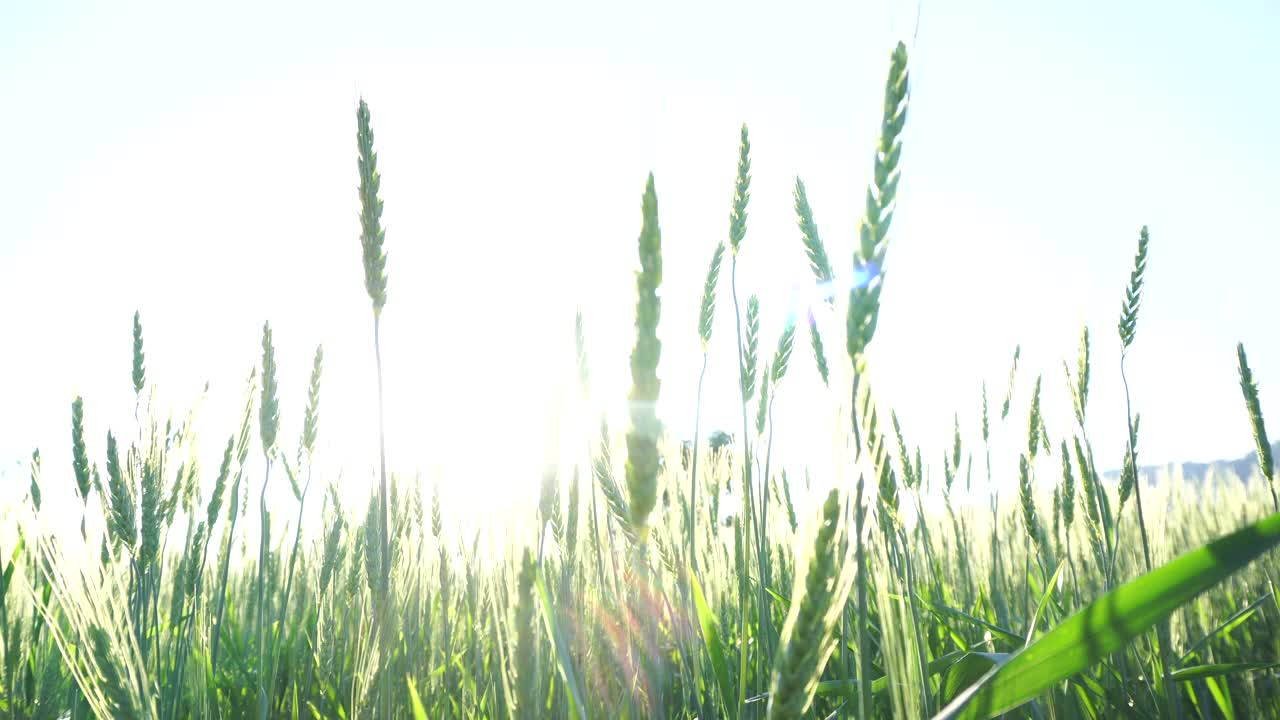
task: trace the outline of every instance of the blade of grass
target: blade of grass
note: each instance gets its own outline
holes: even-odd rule
[[[585,705],[572,663],[570,649],[555,620],[554,610],[545,582],[542,570],[538,569],[535,578],[535,583],[541,607],[545,627],[549,636],[553,641],[558,668],[570,694],[571,710],[576,709],[578,718],[586,720]]]
[[[694,573],[690,572],[690,581],[696,610],[704,644],[711,662],[726,715],[730,718],[737,718],[738,704],[734,695],[715,616],[708,606],[701,586]]]
[[[1280,512],[1188,553],[1121,586],[1092,603],[991,672],[935,716],[935,720],[993,717],[1026,703],[1050,687],[1095,664],[1171,614],[1178,607],[1224,579],[1280,543]]]
[[[1247,662],[1245,663],[1227,663],[1198,665],[1180,669],[1172,672],[1171,677],[1174,681],[1189,682],[1198,679],[1280,668],[1280,662]]]

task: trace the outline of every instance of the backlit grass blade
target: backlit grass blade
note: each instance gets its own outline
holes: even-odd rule
[[[689,575],[697,614],[705,647],[710,658],[725,711],[730,718],[736,717],[738,706],[733,691],[715,616],[709,608],[700,584],[695,575],[690,571]]]
[[[542,571],[536,573],[535,582],[546,630],[554,645],[558,668],[570,694],[571,707],[582,720],[586,720],[585,705],[573,667],[570,649],[566,640],[556,624],[554,610],[547,590]]]
[[[1263,603],[1271,598],[1271,594],[1267,593],[1249,605],[1235,613],[1216,628],[1204,636],[1185,652],[1175,665],[1183,665],[1200,649],[1215,637],[1227,634],[1244,623],[1258,611]]]
[[[1013,643],[1022,643],[1025,639],[1013,631],[982,619],[960,610],[947,606],[933,604],[921,596],[917,595],[916,601],[936,616],[941,620],[948,617],[966,622],[985,629]]]
[[[1224,579],[1280,543],[1280,512],[1188,553],[1121,586],[1081,610],[989,674],[934,718],[990,718],[1019,706],[1063,680],[1095,664],[1171,614],[1178,607]]]
[[[1066,565],[1065,557],[1059,564],[1055,572],[1051,577],[1045,588],[1034,615],[1027,631],[1025,645],[1030,645],[1037,625],[1049,601],[1063,571]]]
[[[1280,662],[1249,662],[1245,663],[1227,663],[1198,665],[1180,669],[1171,673],[1171,678],[1176,681],[1189,682],[1194,680],[1220,676],[1280,668]]]
[[[407,683],[414,720],[427,720],[427,715],[424,707],[412,677],[407,677]]]
[[[829,696],[835,696],[856,699],[859,682],[855,679],[844,680],[830,680],[819,682],[815,694],[820,697]],[[965,650],[956,650],[941,656],[929,662],[927,668],[929,676],[932,677],[951,668],[970,653]],[[889,678],[881,673],[872,679],[870,686],[873,695],[879,695],[889,688]]]
[[[951,666],[948,672],[944,686],[943,695],[943,701],[950,701],[970,686],[977,682],[995,667],[1007,662],[1010,656],[1008,653],[995,653],[975,652],[966,654]]]

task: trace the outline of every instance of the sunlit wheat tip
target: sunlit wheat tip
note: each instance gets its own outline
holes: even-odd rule
[[[135,547],[137,535],[135,505],[136,495],[120,463],[117,441],[112,433],[108,431],[107,440],[107,467],[110,514],[108,528],[115,540],[131,550]]]
[[[277,385],[275,356],[270,325],[266,323],[263,327],[262,343],[262,378],[261,399],[259,411],[260,435],[264,454],[269,457],[274,453],[279,425],[278,389]]]
[[[142,329],[139,312],[135,311],[133,318],[132,374],[132,382],[135,395],[140,395],[145,387],[145,358]]]
[[[801,179],[797,176],[793,193],[795,210],[803,244],[816,282],[820,284],[832,282],[834,277],[827,253],[819,234],[807,196],[805,185]]]
[[[629,397],[631,423],[626,438],[628,451],[626,473],[631,519],[641,543],[647,538],[648,518],[656,503],[659,465],[658,440],[661,433],[661,426],[656,414],[660,385],[657,372],[661,351],[661,344],[657,335],[661,306],[658,290],[662,280],[661,234],[658,221],[658,209],[653,177],[650,173],[645,189],[642,205],[643,224],[638,243],[641,270],[637,273],[636,337],[631,359],[632,388]]]
[[[743,374],[744,382],[742,390],[744,399],[748,401],[755,396],[759,340],[760,309],[759,299],[756,295],[752,295],[748,301],[747,320],[747,330],[743,364]]]
[[[312,370],[308,387],[307,402],[304,417],[303,429],[300,444],[300,450],[304,450],[308,456],[313,454],[318,433],[320,392],[321,379],[323,363],[323,346],[317,346],[313,361]]]
[[[366,288],[372,302],[375,315],[380,313],[386,302],[386,254],[383,249],[385,232],[380,225],[383,203],[379,196],[380,184],[380,175],[377,169],[377,156],[373,149],[374,137],[370,124],[370,115],[367,103],[361,98],[357,111],[358,168],[360,177],[359,193],[361,204],[361,239]]]
[[[1029,416],[1028,441],[1028,456],[1034,462],[1041,444],[1042,432],[1042,421],[1040,405],[1041,393],[1041,377],[1037,376],[1033,389],[1031,405]]]
[[[1141,230],[1136,254],[1134,260],[1134,264],[1122,309],[1121,317],[1118,326],[1122,352],[1127,352],[1133,342],[1136,329],[1137,314],[1140,306],[1149,241],[1148,227],[1143,226]]]
[[[716,301],[716,292],[725,246],[721,241],[716,247],[711,259],[705,281],[700,305],[699,322],[699,334],[704,352],[707,350],[712,334]]]
[[[806,572],[796,576],[789,613],[780,638],[781,647],[776,657],[771,678],[767,714],[770,719],[799,718],[807,712],[812,703],[818,682],[835,646],[834,628],[847,599],[851,586],[847,560],[849,539],[844,520],[845,510],[837,489],[831,489],[822,507],[820,522],[812,544]]]
[[[750,194],[750,144],[747,126],[743,124],[740,131],[739,154],[735,181],[733,202],[730,219],[730,227],[729,236],[732,253],[736,256],[746,232],[747,210]]]
[[[1262,476],[1268,483],[1276,510],[1280,512],[1280,502],[1275,485],[1272,451],[1266,430],[1258,395],[1258,389],[1248,362],[1243,343],[1238,343],[1237,350],[1239,379],[1247,410],[1254,439],[1260,471]]]
[[[39,450],[37,449],[32,452],[30,464],[30,486],[29,490],[32,503],[36,512],[40,511],[42,496],[39,482],[40,476],[41,458]]]
[[[77,396],[72,405],[72,455],[74,475],[76,482],[77,493],[84,503],[88,503],[88,496],[91,488],[90,479],[90,465],[86,448],[84,434],[84,420],[83,399]]]

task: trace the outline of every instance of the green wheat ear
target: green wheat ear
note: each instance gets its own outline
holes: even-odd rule
[[[1148,228],[1144,225],[1141,229],[1137,252],[1135,256],[1134,265],[1122,310],[1121,318],[1118,325],[1119,334],[1122,345],[1122,353],[1127,352],[1133,342],[1136,330],[1137,314],[1140,306],[1149,240]]]
[[[814,316],[811,311],[808,315],[808,325],[811,348],[812,350],[819,376],[824,386],[829,385],[829,372],[824,345]]]
[[[659,463],[658,440],[662,429],[655,411],[660,389],[657,369],[661,353],[661,344],[657,336],[661,307],[658,291],[662,278],[661,237],[653,173],[648,178],[642,202],[643,223],[638,242],[641,270],[637,273],[636,338],[631,360],[632,388],[629,397],[631,425],[626,437],[628,451],[626,473],[631,521],[637,532],[637,539],[643,544],[648,534],[648,518],[656,504]]]
[[[1063,478],[1061,489],[1061,511],[1063,522],[1069,534],[1074,518],[1075,485],[1072,469],[1072,460],[1066,439],[1061,441],[1060,453],[1062,462]]]
[[[746,232],[747,210],[750,194],[750,146],[748,128],[744,122],[740,131],[740,144],[734,195],[730,220],[730,242],[732,253],[736,257]]]
[[[955,413],[953,420],[953,441],[951,461],[951,465],[954,471],[958,473],[963,453],[961,432],[959,424],[958,413]]]
[[[82,397],[77,396],[72,405],[72,437],[73,467],[79,496],[86,504],[91,487],[90,468],[84,437],[84,422],[83,401]]]
[[[1030,472],[1030,467],[1027,456],[1024,454],[1019,456],[1019,490],[1024,528],[1029,540],[1036,546],[1042,558],[1047,556],[1042,540],[1042,529],[1040,525],[1032,491]]]
[[[1041,377],[1037,376],[1034,386],[1029,417],[1028,448],[1028,455],[1030,460],[1034,461],[1041,443],[1043,422],[1040,405],[1041,389]]]
[[[772,675],[767,718],[799,718],[808,711],[824,669],[837,642],[833,631],[850,592],[852,579],[847,560],[849,536],[845,523],[845,510],[837,489],[831,489],[822,508],[821,522],[813,542],[811,555],[805,576],[796,576],[791,609],[783,629]]]
[[[1001,417],[1002,422],[1008,416],[1010,409],[1020,357],[1021,344],[1016,344],[1012,364],[1010,370],[1005,394],[1002,406]]]
[[[899,460],[902,470],[903,481],[908,489],[917,489],[919,479],[915,474],[911,461],[909,451],[904,439],[900,424],[895,411],[890,410],[891,423],[899,451]]]
[[[742,390],[744,399],[748,401],[754,397],[758,359],[760,314],[759,299],[756,295],[751,295],[748,301],[746,345],[744,356],[743,385]]]
[[[517,718],[531,720],[540,716],[536,711],[537,695],[537,660],[534,587],[536,567],[532,552],[529,548],[525,548],[520,564],[517,583],[518,589],[516,613],[517,646],[516,650]]]
[[[1077,361],[1076,382],[1073,393],[1076,416],[1082,428],[1085,424],[1090,378],[1090,350],[1089,333],[1087,325],[1082,327]]]
[[[39,512],[41,506],[42,498],[39,482],[41,466],[41,458],[39,450],[35,449],[32,454],[30,465],[30,493],[32,502],[36,511]]]
[[[108,528],[116,542],[122,544],[131,550],[136,546],[137,538],[135,504],[135,493],[124,473],[120,463],[117,442],[109,430],[107,437],[107,467],[110,514]]]
[[[584,320],[581,309],[579,307],[575,313],[575,347],[580,389],[584,399],[590,396],[590,367],[586,345]]]
[[[1251,424],[1261,473],[1268,483],[1276,509],[1280,512],[1280,497],[1278,497],[1274,479],[1273,458],[1258,397],[1257,387],[1251,372],[1243,343],[1238,343],[1237,350],[1240,382]]]
[[[757,435],[763,435],[766,421],[769,402],[771,369],[767,362],[762,369],[760,384],[760,390],[757,410],[756,425]]]
[[[793,321],[788,321],[778,342],[771,366],[770,377],[773,384],[777,385],[787,373],[790,357],[793,351],[795,331],[795,325]]]
[[[865,213],[859,224],[859,246],[854,258],[855,282],[851,290],[847,319],[847,352],[856,370],[864,367],[866,349],[874,336],[878,318],[879,302],[884,276],[884,261],[888,245],[888,236],[896,201],[896,190],[900,177],[899,163],[902,150],[900,136],[907,117],[908,91],[907,49],[900,41],[892,54],[890,71],[886,83],[881,131],[875,155],[873,185],[867,189]]]
[[[145,387],[145,358],[142,329],[139,312],[135,311],[133,318],[132,376],[133,387],[136,395],[140,395]]]
[[[801,179],[797,176],[793,193],[794,197],[794,206],[802,239],[816,283],[830,283],[833,278],[833,273],[825,247],[820,237],[807,196],[805,185]]]
[[[987,386],[985,381],[983,381],[981,395],[981,431],[984,444],[989,442],[990,436],[989,413]]]
[[[1135,415],[1133,426],[1131,430],[1129,443],[1118,489],[1118,493],[1121,509],[1132,494],[1137,480],[1138,473],[1136,456],[1137,452],[1137,439],[1141,415]]]
[[[260,411],[260,424],[261,438],[264,455],[270,458],[275,449],[279,424],[278,391],[272,334],[269,323],[265,323],[263,328],[262,347],[262,374],[263,380]]]
[[[716,290],[725,249],[724,243],[720,241],[715,248],[706,277],[701,302],[699,318],[699,334],[702,344],[703,351],[706,352],[712,335],[714,315],[716,303]]]
[[[313,366],[308,389],[308,398],[304,417],[303,430],[300,445],[309,457],[313,452],[318,434],[320,387],[323,362],[323,346],[317,346],[313,362]]]
[[[366,287],[372,302],[374,313],[379,315],[386,302],[386,254],[383,248],[385,232],[380,225],[383,203],[379,197],[380,177],[377,168],[377,156],[373,148],[374,136],[370,126],[370,113],[366,103],[361,97],[357,111],[358,131],[358,167],[360,178],[359,192],[361,204],[361,238]]]

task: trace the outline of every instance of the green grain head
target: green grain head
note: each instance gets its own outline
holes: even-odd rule
[[[138,557],[140,566],[147,569],[158,559],[161,533],[161,517],[160,506],[162,494],[161,478],[157,464],[148,458],[143,464],[140,512],[140,543]]]
[[[585,337],[584,319],[580,307],[575,314],[575,343],[576,357],[579,379],[580,390],[584,398],[589,397],[590,393],[590,369]]]
[[[719,242],[715,249],[706,275],[700,307],[698,331],[704,353],[707,351],[712,334],[715,308],[716,304],[716,290],[725,249],[724,242]]]
[[[30,464],[30,495],[34,509],[39,513],[42,498],[39,481],[41,465],[41,458],[39,450],[37,449],[33,451]]]
[[[756,420],[756,430],[757,434],[763,434],[766,422],[770,397],[771,384],[769,380],[771,373],[770,366],[766,363],[762,370]]]
[[[824,346],[814,313],[808,312],[808,321],[809,335],[811,342],[811,347],[820,379],[825,387],[829,384],[829,369]]]
[[[232,464],[235,438],[233,434],[228,440],[215,483],[210,495],[206,510],[206,525],[212,529],[220,513],[227,482],[230,476]]]
[[[133,318],[132,376],[133,389],[136,395],[140,395],[145,387],[145,358],[142,329],[139,312],[135,311]]]
[[[1277,492],[1275,486],[1272,452],[1265,426],[1258,396],[1258,390],[1248,363],[1245,349],[1242,342],[1237,344],[1238,367],[1240,383],[1251,425],[1261,474],[1269,485],[1277,510],[1280,510],[1280,500],[1277,500]]]
[[[661,235],[658,220],[658,208],[653,176],[649,175],[642,203],[643,224],[638,243],[641,270],[637,273],[636,337],[631,359],[632,387],[629,396],[630,427],[626,437],[628,453],[626,465],[626,475],[631,521],[642,544],[647,539],[649,515],[655,507],[657,498],[659,463],[658,440],[661,433],[661,426],[656,414],[660,383],[657,373],[661,352],[661,345],[657,332],[661,309],[658,292],[662,279]]]
[[[361,98],[357,112],[358,167],[360,178],[359,194],[361,203],[361,240],[366,288],[371,300],[375,316],[379,315],[386,302],[387,283],[386,268],[386,255],[383,246],[385,232],[380,226],[383,204],[379,196],[380,175],[377,169],[377,156],[373,148],[374,136],[370,126],[370,114],[367,104]]]
[[[918,488],[919,479],[915,474],[911,460],[909,448],[905,442],[901,427],[895,411],[891,410],[891,423],[898,448],[899,462],[904,483],[909,490]]]
[[[1011,406],[1017,371],[1020,358],[1020,344],[1015,346],[1015,351],[1009,375],[1001,412],[1001,418],[1002,422],[1008,416]]]
[[[759,299],[755,294],[748,299],[747,322],[746,344],[743,360],[742,378],[743,382],[742,391],[744,400],[748,401],[754,397],[756,388],[756,379],[758,360],[760,314]]]
[[[83,399],[77,396],[72,405],[72,447],[73,467],[78,495],[86,505],[91,488],[91,473],[84,435],[84,424]]]
[[[902,151],[900,136],[907,118],[908,90],[907,53],[905,45],[899,43],[891,56],[891,66],[886,83],[881,130],[875,154],[873,183],[867,190],[864,214],[859,224],[858,248],[854,258],[854,281],[852,285],[846,323],[848,355],[856,371],[861,372],[865,365],[865,352],[874,336],[878,320],[879,302],[884,276],[884,262],[888,246],[888,236],[896,204],[896,191],[900,178],[899,164]]]
[[[817,283],[827,285],[833,281],[833,273],[828,255],[819,234],[807,196],[805,185],[801,179],[797,176],[793,193],[795,210],[803,244],[810,263],[811,270]]]
[[[107,440],[107,467],[110,514],[108,528],[116,542],[120,543],[131,550],[136,546],[137,538],[135,503],[135,494],[120,462],[117,442],[112,433],[108,431]]]
[[[300,441],[300,451],[304,451],[309,458],[313,454],[318,433],[320,390],[323,359],[323,346],[317,346],[313,362],[313,366],[308,387],[308,397],[304,417],[303,429]]]
[[[1085,425],[1090,378],[1090,347],[1088,326],[1083,326],[1081,333],[1077,361],[1077,367],[1074,382],[1071,387],[1072,391],[1073,407],[1077,420],[1081,427]],[[1070,380],[1070,372],[1067,376]]]
[[[1122,350],[1122,354],[1128,351],[1133,342],[1136,330],[1137,314],[1140,307],[1149,240],[1148,228],[1144,225],[1140,232],[1139,241],[1129,284],[1127,288],[1125,300],[1122,306],[1122,312],[1118,327]]]
[[[1019,456],[1019,484],[1020,498],[1024,528],[1028,538],[1043,554],[1042,539],[1042,529],[1040,524],[1032,490],[1030,465],[1026,454]]]
[[[531,549],[526,548],[520,562],[517,585],[518,593],[515,619],[517,638],[516,657],[517,717],[523,720],[533,720],[541,716],[537,711],[538,700],[536,666],[536,635],[534,590],[536,567]]]
[[[740,143],[734,194],[730,219],[730,230],[729,235],[732,254],[736,256],[746,232],[747,210],[750,194],[750,144],[747,126],[743,124],[740,133]]]
[[[1041,377],[1038,375],[1034,385],[1029,418],[1028,445],[1028,457],[1034,462],[1042,441],[1043,420],[1041,416],[1040,398],[1041,394]]]
[[[264,454],[268,459],[274,454],[279,426],[279,414],[277,374],[271,330],[268,322],[263,326],[262,349],[262,392],[259,412],[261,441]]]
[[[989,409],[988,406],[988,394],[985,380],[982,384],[981,401],[981,431],[984,444],[988,444],[990,440]]]
[[[775,655],[767,712],[767,718],[799,718],[808,711],[826,664],[836,644],[834,630],[849,594],[852,577],[848,560],[849,533],[846,527],[845,508],[837,489],[832,489],[822,507],[820,524],[815,534],[805,574],[796,574],[790,610],[780,638],[780,649]]]
[[[1069,534],[1074,519],[1075,489],[1071,456],[1065,438],[1061,443],[1060,452],[1062,464],[1063,478],[1060,494],[1061,498],[1061,510],[1063,523]]]
[[[775,386],[781,382],[787,371],[794,344],[795,330],[795,323],[789,319],[783,332],[779,338],[769,373],[770,380]]]
[[[1137,458],[1137,436],[1140,419],[1140,415],[1135,415],[1119,483],[1118,494],[1121,509],[1123,508],[1133,491],[1138,478]]]

